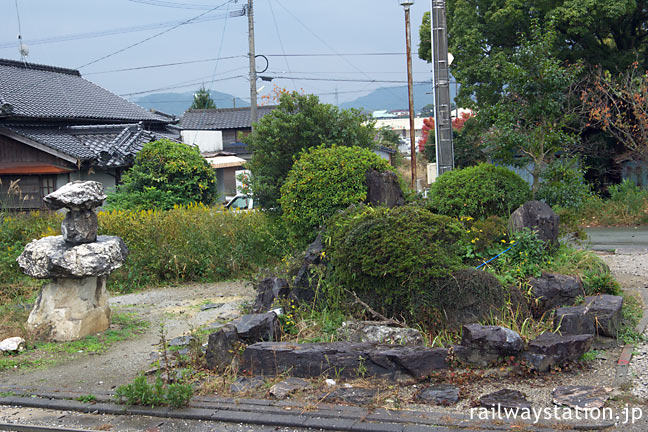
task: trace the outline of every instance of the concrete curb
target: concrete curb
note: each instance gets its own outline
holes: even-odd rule
[[[619,387],[625,384],[628,380],[627,376],[629,371],[630,362],[632,358],[632,354],[635,346],[631,344],[626,344],[623,349],[617,364],[617,368],[613,386]],[[644,306],[642,318],[634,330],[638,333],[642,335],[648,325],[648,292],[644,290],[639,291]]]
[[[4,393],[14,392],[14,396],[0,397],[0,405],[6,405],[80,412],[92,414],[136,415],[178,419],[197,420],[283,427],[308,428],[327,430],[356,432],[369,431],[400,432],[423,432],[427,431],[444,432],[461,430],[482,431],[508,430],[520,427],[520,421],[501,421],[487,422],[471,420],[470,416],[439,411],[435,412],[376,409],[372,411],[362,407],[336,405],[321,403],[314,407],[306,407],[290,401],[278,401],[258,399],[242,399],[214,397],[195,397],[188,408],[178,409],[163,407],[154,408],[137,406],[128,407],[112,403],[112,394],[103,392],[95,392],[96,403],[84,403],[73,399],[89,394],[51,389],[29,389],[0,386],[0,391]],[[560,423],[548,425],[525,424],[524,431],[543,432],[559,430],[592,430],[609,428],[613,424],[588,424]]]

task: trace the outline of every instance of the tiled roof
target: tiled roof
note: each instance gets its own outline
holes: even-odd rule
[[[0,118],[7,117],[11,119],[48,119],[118,121],[137,122],[141,121],[169,123],[169,118],[148,111],[82,78],[78,71],[50,66],[0,59]]]
[[[140,124],[92,125],[54,127],[50,126],[9,124],[0,126],[5,128],[16,134],[83,161],[89,161],[100,167],[118,167],[131,165],[136,155],[142,148],[144,144],[165,137],[162,133],[144,130]]]
[[[242,108],[205,109],[197,110],[188,110],[183,116],[180,123],[180,127],[185,130],[215,130],[251,128],[250,113],[250,107]],[[259,119],[278,107],[276,106],[258,106],[257,113]]]

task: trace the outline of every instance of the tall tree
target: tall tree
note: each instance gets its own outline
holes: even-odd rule
[[[295,159],[302,151],[319,146],[358,146],[372,149],[375,145],[374,138],[376,134],[373,123],[357,110],[341,110],[333,105],[320,103],[318,96],[294,93],[280,93],[278,107],[264,116],[255,124],[255,129],[244,139],[254,153],[248,165],[252,175],[252,191],[263,207],[270,208],[279,208],[280,189]]]
[[[588,82],[584,85],[580,95],[585,116],[591,125],[597,126],[623,144],[629,153],[628,157],[637,156],[645,160],[648,159],[648,74],[634,62],[628,70],[614,77],[609,71],[596,70],[588,76]]]
[[[545,168],[554,158],[557,153],[570,147],[576,139],[574,134],[570,133],[568,127],[573,115],[569,102],[569,90],[573,85],[578,70],[576,67],[566,68],[553,55],[553,46],[557,37],[554,31],[542,29],[536,21],[532,26],[529,36],[509,59],[499,59],[497,66],[499,79],[503,87],[498,101],[492,105],[485,105],[479,110],[478,118],[489,131],[484,136],[486,149],[494,160],[518,166],[527,170],[533,177],[532,191],[535,195],[538,189],[540,178]]]
[[[635,60],[645,69],[648,64],[648,0],[447,0],[449,47],[454,56],[452,73],[461,85],[458,101],[464,106],[471,106],[476,103],[496,103],[503,91],[504,83],[497,68],[503,59],[509,59],[522,45],[521,34],[529,34],[534,18],[545,29],[557,32],[556,57],[565,63],[574,63],[581,60],[587,65],[598,65],[615,73],[625,69]],[[430,62],[430,15],[426,13],[420,29],[419,57]]]
[[[194,95],[193,103],[189,109],[212,109],[217,107],[210,95],[208,90],[205,89],[203,85]]]

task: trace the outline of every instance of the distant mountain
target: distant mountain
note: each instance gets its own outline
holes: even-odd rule
[[[193,96],[194,92],[188,92],[184,93],[155,93],[134,99],[133,102],[147,109],[155,109],[170,114],[181,116],[191,105],[193,101]],[[211,90],[210,94],[215,103],[218,108],[230,108],[234,106],[234,100],[237,107],[249,106],[249,102],[244,101],[229,94]]]
[[[408,110],[408,99],[407,86],[395,86],[378,88],[367,95],[348,102],[340,104],[340,108],[355,108],[366,111],[385,110]],[[191,106],[193,99],[193,91],[183,93],[155,93],[133,99],[133,102],[147,109],[155,109],[170,114],[180,116]],[[431,84],[414,85],[414,100],[415,110],[419,111],[426,105],[433,103],[432,88]],[[247,107],[250,103],[229,94],[211,90],[210,94],[218,108],[229,108],[234,107],[234,100],[237,107]],[[450,89],[451,100],[455,99],[456,90],[453,84]]]
[[[368,111],[383,110],[407,110],[409,107],[407,86],[395,86],[378,88],[367,95],[358,98],[352,101],[340,104],[340,108],[355,108]],[[414,85],[413,91],[413,95],[415,111],[420,111],[423,106],[433,103],[432,86],[431,84],[419,85]],[[450,95],[452,101],[457,93],[453,84],[450,89]]]

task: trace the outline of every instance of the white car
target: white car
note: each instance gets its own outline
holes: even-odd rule
[[[237,194],[225,205],[226,209],[235,210],[250,210],[254,208],[254,200],[252,197],[245,194]]]

